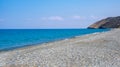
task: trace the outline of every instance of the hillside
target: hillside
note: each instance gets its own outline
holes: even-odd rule
[[[116,16],[118,17],[109,17],[105,19],[103,19],[89,26],[88,28],[120,28],[120,16]]]

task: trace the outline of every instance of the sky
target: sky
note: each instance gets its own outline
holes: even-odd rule
[[[104,18],[111,17],[120,16],[120,0],[0,0],[0,29],[52,29],[50,28],[54,29],[63,28],[61,29],[68,28],[85,28],[94,23]]]

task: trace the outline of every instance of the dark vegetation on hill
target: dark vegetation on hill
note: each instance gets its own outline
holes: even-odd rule
[[[118,17],[109,17],[105,19],[103,19],[89,26],[88,28],[93,29],[98,29],[111,28],[120,28],[120,16],[116,16]]]

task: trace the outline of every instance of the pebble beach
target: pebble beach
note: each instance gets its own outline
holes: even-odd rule
[[[73,38],[57,41],[48,43],[45,43],[41,45],[30,46],[22,48],[14,49],[16,50],[5,51],[1,51],[0,54],[0,67],[120,67],[120,29],[112,29],[112,30],[107,32],[95,33],[82,36],[78,36]]]

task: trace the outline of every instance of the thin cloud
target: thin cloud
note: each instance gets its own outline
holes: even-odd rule
[[[73,16],[64,17],[64,18],[60,16],[53,16],[45,17],[41,17],[41,20],[46,21],[69,21],[74,20],[72,21],[85,20],[90,20],[88,19],[94,20],[102,18],[99,16],[89,15],[91,16],[83,16],[75,15]]]
[[[99,17],[92,15],[89,17],[93,19],[98,19]]]
[[[91,14],[90,19],[101,19],[106,17],[103,16],[98,16],[92,15]]]
[[[76,16],[72,16],[72,19],[79,20],[81,20],[85,18],[77,15]]]
[[[82,17],[78,16],[73,16],[74,19],[80,19]]]
[[[62,21],[64,19],[62,17],[58,16],[55,16],[47,18],[50,20],[55,20]]]
[[[48,17],[44,17],[40,19],[45,20],[57,21],[61,21],[64,20],[63,17],[57,16],[52,16]]]

